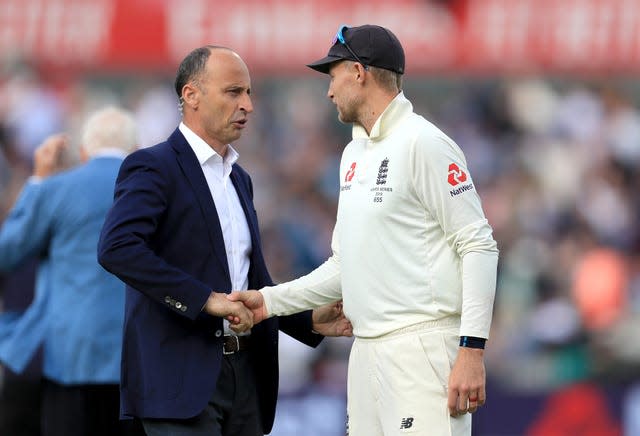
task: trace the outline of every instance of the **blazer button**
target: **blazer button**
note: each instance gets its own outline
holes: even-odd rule
[[[165,303],[170,304],[171,300],[172,299],[168,296],[164,296],[166,297],[164,299]]]
[[[183,312],[186,312],[187,308],[187,306],[185,305],[181,305],[183,306],[179,309]]]
[[[175,306],[177,309],[181,309],[182,305],[182,303],[180,302],[176,302]]]
[[[215,335],[217,337],[221,337],[222,335],[222,331],[220,330],[216,330]]]

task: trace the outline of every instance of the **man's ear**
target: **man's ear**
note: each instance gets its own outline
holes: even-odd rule
[[[199,98],[200,94],[198,88],[191,83],[186,83],[182,89],[182,97],[184,104],[190,107],[195,110],[198,108],[199,102]]]
[[[353,67],[355,70],[356,75],[356,79],[358,83],[364,84],[364,83],[366,79],[366,68],[361,64],[357,62],[353,62]]]

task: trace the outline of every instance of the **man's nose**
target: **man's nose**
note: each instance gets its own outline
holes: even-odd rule
[[[249,95],[247,93],[243,99],[242,103],[241,104],[240,109],[247,113],[249,113],[253,112],[253,106],[252,101]]]

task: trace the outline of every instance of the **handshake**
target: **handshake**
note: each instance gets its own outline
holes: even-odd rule
[[[245,291],[234,291],[230,294],[211,292],[203,310],[211,315],[223,317],[229,321],[231,329],[237,333],[245,332],[258,323],[269,317],[262,294],[258,291],[252,290]],[[341,300],[313,309],[312,319],[314,331],[325,336],[352,336],[352,327],[350,321],[344,316]]]

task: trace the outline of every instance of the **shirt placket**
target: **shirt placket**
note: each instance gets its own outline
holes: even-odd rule
[[[231,207],[232,198],[229,192],[230,169],[227,165],[223,165],[223,192],[226,208],[226,216],[229,222],[230,234],[230,239],[228,245],[229,249],[228,258],[229,269],[232,282],[232,289],[238,289],[239,287],[237,273],[239,266],[237,262],[238,244],[239,235],[238,234],[237,221],[238,217],[232,214],[235,208]]]

